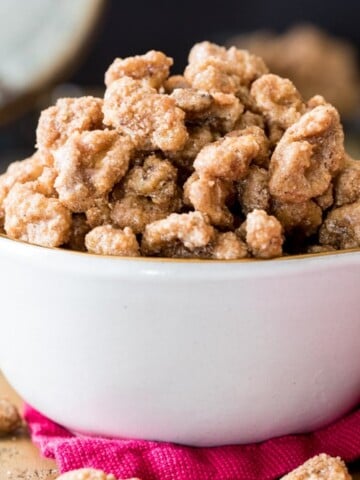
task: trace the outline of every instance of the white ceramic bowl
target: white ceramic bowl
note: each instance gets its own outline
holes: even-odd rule
[[[9,380],[25,399],[50,418],[77,432],[171,441],[199,446],[254,442],[285,434],[311,431],[337,419],[360,401],[360,251],[267,261],[201,262],[100,257],[32,246],[0,237],[0,286],[1,312],[0,365]]]

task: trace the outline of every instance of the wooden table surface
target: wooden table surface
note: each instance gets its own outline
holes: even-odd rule
[[[37,449],[31,442],[26,429],[13,436],[4,438],[0,438],[0,480],[54,480],[57,476],[57,472],[55,462],[47,459],[41,458]],[[3,376],[0,371],[0,397],[6,397],[20,408],[22,403],[21,399],[9,385]],[[360,480],[360,461],[356,464],[349,467],[354,480]]]

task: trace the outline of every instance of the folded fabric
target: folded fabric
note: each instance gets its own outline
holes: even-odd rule
[[[77,436],[46,418],[29,406],[25,405],[24,417],[29,426],[33,442],[38,446],[44,456],[55,459],[61,473],[78,468],[89,467],[100,469],[113,474],[118,478],[138,477],[144,480],[270,480],[275,479],[290,471],[311,457],[323,452],[333,456],[340,456],[347,462],[360,457],[360,408],[330,426],[309,434],[280,437],[261,443],[250,445],[228,446],[205,448],[197,448],[168,443],[163,443],[151,441],[110,439],[98,437]]]

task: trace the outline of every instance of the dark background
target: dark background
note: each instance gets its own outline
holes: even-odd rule
[[[175,59],[173,73],[179,72],[185,67],[188,51],[195,42],[207,39],[221,43],[233,35],[252,31],[258,29],[270,29],[280,32],[297,23],[309,22],[322,27],[333,35],[348,39],[360,50],[360,0],[299,0],[242,0],[199,1],[193,0],[167,1],[105,0],[105,5],[96,28],[88,42],[85,51],[65,80],[82,87],[76,94],[93,93],[92,88],[103,85],[104,72],[116,56],[123,57],[135,54],[141,54],[151,49],[162,50]],[[0,127],[0,172],[11,161],[26,157],[33,152],[35,141],[35,129],[40,111],[54,101],[54,96],[44,95],[25,113]]]
[[[223,0],[213,1],[195,0],[165,1],[107,0],[103,21],[97,33],[97,39],[85,62],[77,73],[73,76],[73,80],[85,84],[94,84],[102,82],[104,71],[114,58],[143,53],[150,49],[162,50],[175,59],[175,71],[184,68],[188,51],[194,42],[208,39],[222,42],[229,35],[264,28],[281,31],[298,22],[311,22],[323,27],[331,33],[348,39],[360,48],[360,0],[287,0]]]

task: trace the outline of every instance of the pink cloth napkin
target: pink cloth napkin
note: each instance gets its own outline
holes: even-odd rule
[[[52,422],[26,404],[25,409],[25,419],[28,423],[33,441],[40,449],[44,456],[55,459],[61,473],[74,469],[89,467],[100,469],[113,474],[119,478],[139,477],[143,480],[271,480],[279,477],[292,470],[312,456],[324,452],[334,456],[340,456],[347,462],[360,457],[360,408],[332,425],[310,434],[281,437],[257,444],[242,446],[233,446],[202,448],[195,448],[166,443],[137,440],[121,440],[96,437],[77,437],[62,427]]]

